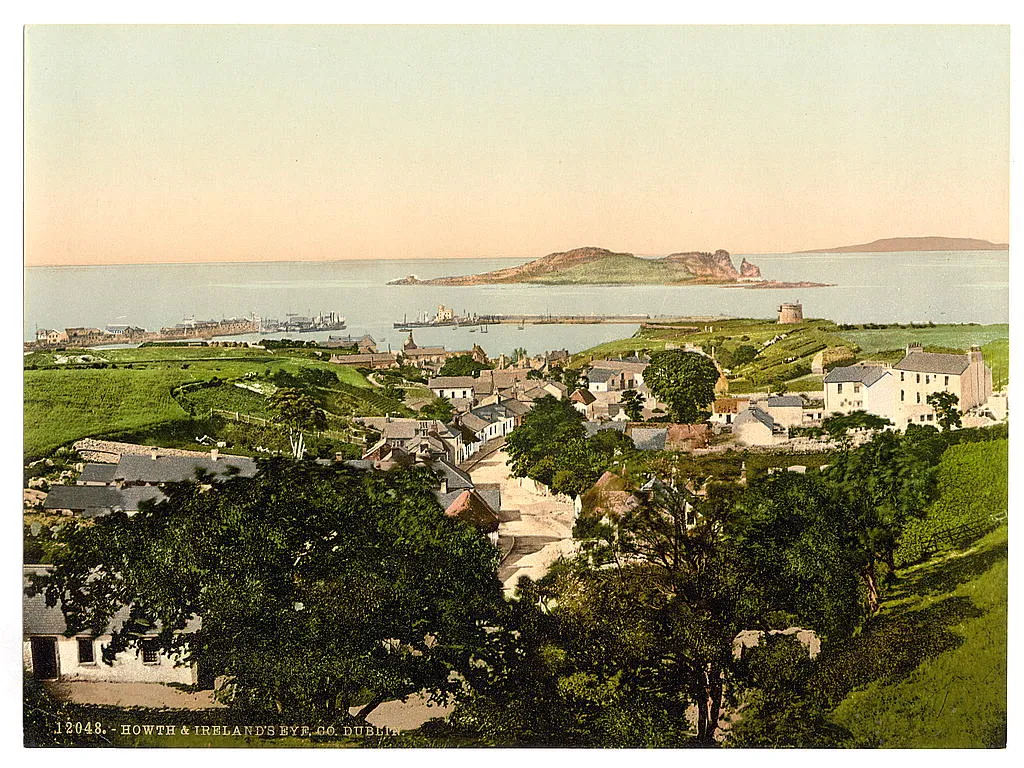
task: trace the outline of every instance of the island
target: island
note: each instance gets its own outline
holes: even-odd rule
[[[430,285],[463,286],[522,283],[562,285],[619,285],[636,284],[659,285],[731,285],[765,288],[820,287],[819,283],[781,283],[764,279],[758,266],[742,258],[739,268],[734,265],[730,253],[720,249],[713,252],[690,251],[654,258],[642,258],[630,253],[617,253],[603,248],[583,247],[564,252],[552,253],[521,265],[479,274],[420,279],[413,275],[391,281],[389,285]]]
[[[1008,243],[993,243],[986,240],[971,238],[933,237],[898,237],[879,239],[868,243],[830,248],[800,251],[796,253],[857,253],[925,251],[968,251],[991,250],[1008,250]]]

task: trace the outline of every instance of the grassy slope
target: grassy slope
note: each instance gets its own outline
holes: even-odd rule
[[[827,320],[809,320],[801,324],[780,326],[773,319],[731,319],[711,322],[694,320],[695,331],[649,326],[640,330],[634,337],[608,342],[573,355],[569,366],[579,367],[596,358],[629,354],[642,349],[657,351],[669,344],[706,344],[730,351],[741,345],[761,346],[766,341],[784,332],[788,337],[762,349],[754,361],[733,370],[730,377],[730,393],[762,391],[774,381],[786,381],[790,390],[821,391],[821,377],[805,374],[816,353],[823,348],[845,347],[854,352],[856,359],[868,359],[894,363],[902,358],[905,345],[912,341],[921,341],[926,347],[962,351],[974,343],[982,343],[986,361],[993,370],[993,383],[997,389],[1006,384],[1008,377],[1008,326],[1004,324],[983,326],[951,325],[917,328],[898,328],[844,331]]]
[[[186,417],[185,412],[171,396],[171,388],[190,379],[185,370],[144,370],[104,369],[100,370],[67,370],[25,371],[24,430],[24,450],[26,455],[35,456],[40,455],[68,441],[117,429],[137,428]]]
[[[187,418],[187,414],[171,396],[171,390],[182,383],[218,378],[225,379],[236,378],[253,371],[284,369],[292,373],[304,367],[322,368],[336,373],[344,384],[354,388],[366,388],[371,396],[370,383],[357,370],[279,351],[271,354],[264,350],[230,348],[148,347],[149,348],[83,351],[117,365],[132,364],[132,369],[53,368],[24,371],[24,413],[25,425],[24,452],[26,456],[42,455],[62,444],[85,437],[146,428]],[[244,410],[230,405],[244,401],[257,410],[243,409],[255,415],[265,415],[257,402],[258,396],[221,387],[192,395],[205,407],[222,407],[229,410]],[[26,360],[26,364],[53,365],[53,353],[35,353]],[[219,398],[227,398],[231,403],[212,404]]]
[[[904,349],[908,343],[919,342],[926,346],[945,347],[965,350],[973,344],[983,345],[998,339],[1009,339],[1009,327],[1005,324],[991,325],[939,325],[934,327],[877,329],[871,330],[839,331],[840,336],[856,344],[866,354],[885,350]]]
[[[832,718],[851,731],[860,745],[898,748],[931,747],[1002,747],[1006,736],[1007,529],[1004,525],[969,550],[939,558],[902,572],[898,591],[886,602],[878,619],[843,652],[838,670],[847,672],[847,681],[861,684],[840,702]]]

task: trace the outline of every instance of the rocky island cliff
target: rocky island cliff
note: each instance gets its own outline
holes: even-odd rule
[[[659,258],[642,258],[630,253],[621,253],[598,247],[584,247],[562,252],[552,253],[524,264],[480,274],[421,279],[411,275],[388,283],[402,285],[432,285],[465,286],[514,283],[615,285],[620,284],[677,285],[745,285],[761,287],[788,287],[792,285],[763,280],[759,267],[743,258],[738,269],[728,252],[722,249],[712,252],[695,251],[674,253]],[[800,284],[809,287],[817,284]]]

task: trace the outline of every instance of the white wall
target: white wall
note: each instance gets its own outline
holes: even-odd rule
[[[110,642],[111,637],[107,634],[93,640],[95,664],[78,664],[78,642],[77,637],[49,636],[56,638],[60,679],[71,680],[117,682],[174,682],[192,685],[196,683],[196,673],[193,665],[175,666],[174,661],[163,654],[158,654],[158,664],[143,663],[141,649],[131,649],[118,654],[111,666],[102,661],[101,646]],[[32,671],[31,642],[25,637],[23,644],[23,659],[25,670]]]

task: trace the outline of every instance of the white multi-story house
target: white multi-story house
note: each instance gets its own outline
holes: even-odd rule
[[[986,403],[992,393],[992,372],[984,363],[982,352],[979,347],[973,345],[965,355],[924,352],[919,344],[908,345],[905,357],[893,367],[901,419],[900,427],[912,423],[926,423],[935,421],[935,411],[927,402],[928,395],[937,392],[950,392],[958,398],[958,410],[964,412]]]
[[[474,396],[474,387],[477,381],[473,377],[465,376],[444,376],[429,379],[428,387],[436,397],[443,397],[449,400],[472,400]]]
[[[858,410],[884,417],[897,424],[900,419],[896,386],[896,379],[891,368],[878,365],[853,365],[834,368],[824,377],[824,413],[826,417],[835,414],[845,415]]]

